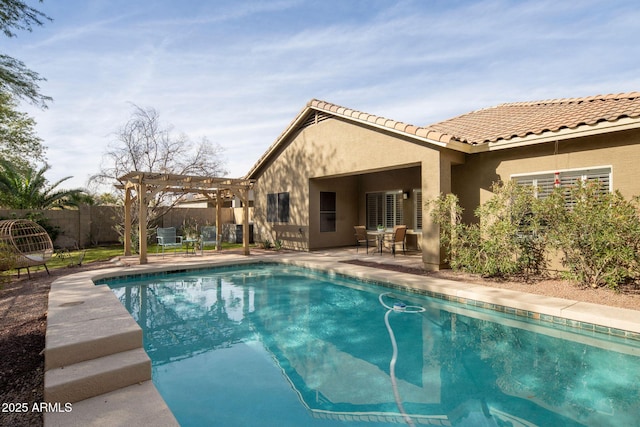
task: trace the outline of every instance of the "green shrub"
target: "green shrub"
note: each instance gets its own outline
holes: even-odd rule
[[[475,214],[480,222],[473,224],[462,224],[460,220],[461,209],[455,196],[447,195],[430,202],[431,215],[440,226],[441,240],[452,268],[485,276],[538,275],[545,271],[547,249],[555,249],[562,254],[566,277],[592,287],[607,286],[616,289],[622,284],[640,279],[640,218],[638,212],[638,198],[628,201],[618,192],[605,192],[597,182],[579,183],[570,189],[558,188],[546,199],[536,199],[533,187],[519,186],[514,183],[493,185],[494,196],[476,209]]]
[[[558,189],[546,200],[546,219],[550,225],[548,234],[552,246],[563,253],[563,265],[568,269],[566,276],[590,287],[608,286],[614,289],[627,282],[637,280],[640,273],[640,219],[638,215],[637,200],[628,201],[618,192],[603,192],[597,182],[577,184],[569,191]],[[566,207],[566,200],[573,202]]]
[[[462,224],[460,220],[461,209],[456,196],[452,195],[443,196],[430,202],[432,209],[431,216],[440,225],[441,239],[446,251],[449,263],[453,269],[476,273],[488,277],[503,277],[515,274],[538,274],[543,271],[546,265],[545,256],[546,240],[543,232],[544,226],[538,213],[542,210],[539,206],[540,202],[534,197],[533,188],[509,184],[495,184],[493,188],[494,196],[476,209],[475,214],[480,222],[472,224]]]
[[[10,274],[4,274],[8,271],[14,269],[17,263],[17,258],[16,253],[13,247],[9,244],[4,241],[0,241],[0,272],[3,274],[0,274],[0,289],[2,288],[2,284],[10,281],[11,279]]]

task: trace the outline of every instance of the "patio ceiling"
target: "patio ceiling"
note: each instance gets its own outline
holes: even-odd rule
[[[240,198],[243,203],[243,247],[245,255],[249,255],[249,235],[248,218],[249,192],[255,180],[175,174],[148,172],[132,171],[118,178],[118,183],[115,187],[125,190],[125,255],[131,255],[131,208],[134,202],[144,203],[147,207],[151,197],[160,192],[169,192],[179,194],[195,193],[204,195],[211,199],[220,200],[223,196],[234,195]],[[138,209],[139,219],[139,244],[140,264],[147,264],[147,231],[145,226],[147,209]],[[221,218],[221,204],[216,203],[216,225],[218,232],[218,242],[220,242]],[[132,196],[133,191],[137,196]]]

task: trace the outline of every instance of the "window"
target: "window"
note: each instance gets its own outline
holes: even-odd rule
[[[598,167],[598,168],[575,170],[569,170],[526,175],[522,175],[514,176],[513,179],[520,185],[531,185],[535,187],[536,197],[541,198],[547,197],[558,187],[569,190],[568,189],[580,182],[598,182],[602,192],[611,192],[611,167]],[[569,208],[574,204],[567,192],[565,198],[565,203]]]
[[[289,192],[284,192],[282,193],[271,193],[267,194],[267,222],[289,222]]]
[[[391,228],[396,225],[404,224],[403,203],[403,192],[400,190],[391,192],[369,193],[366,196],[366,206],[367,228],[373,229],[380,225],[386,228]]]
[[[414,197],[414,218],[415,216],[414,229],[417,230],[422,230],[422,193],[421,189],[413,189]]]
[[[336,192],[320,192],[320,232],[336,232]]]

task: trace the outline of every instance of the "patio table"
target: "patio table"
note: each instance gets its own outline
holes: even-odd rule
[[[380,231],[376,230],[369,230],[368,229],[367,234],[375,237],[377,241],[378,251],[382,256],[383,245],[385,237],[385,236],[389,235],[393,235],[393,232],[391,231],[384,230]]]
[[[183,239],[182,242],[184,244],[186,249],[185,252],[186,255],[192,254],[194,255],[196,254],[195,250],[196,242],[198,242],[198,239]]]

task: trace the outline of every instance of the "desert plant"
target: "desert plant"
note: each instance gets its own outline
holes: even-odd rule
[[[4,273],[15,268],[17,260],[17,255],[13,247],[5,241],[0,241],[0,272]],[[3,283],[9,282],[11,280],[11,276],[8,274],[0,274],[0,290]]]
[[[280,250],[282,249],[283,245],[283,241],[278,239],[277,238],[274,242],[274,249],[279,251]]]
[[[270,249],[272,244],[270,240],[266,239],[262,241],[262,248],[267,250]]]
[[[457,196],[451,193],[446,195],[441,195],[435,199],[427,201],[427,205],[431,211],[431,216],[439,226],[440,230],[440,240],[446,254],[445,261],[452,263],[457,262],[453,259],[457,258],[455,254],[457,248],[460,242],[456,241],[456,237],[462,229],[461,219],[462,209],[459,205],[459,200]]]
[[[460,220],[461,209],[456,196],[452,195],[442,196],[430,202],[432,219],[440,225],[441,240],[445,248],[451,267],[458,270],[481,274],[488,277],[497,276],[501,277],[516,274],[538,274],[544,269],[546,240],[544,236],[544,225],[538,213],[541,209],[531,187],[518,186],[514,183],[498,184],[493,185],[494,196],[476,209],[475,214],[480,222],[472,224],[462,224]]]
[[[192,218],[185,218],[182,223],[181,230],[182,235],[187,239],[193,239],[197,238],[199,234],[198,231],[198,225],[196,220]]]
[[[569,190],[557,189],[546,201],[546,219],[549,224],[549,236],[551,244],[563,253],[563,264],[568,270],[565,274],[570,278],[592,287],[607,286],[615,289],[623,283],[638,279],[640,272],[640,219],[638,215],[638,199],[627,200],[618,192],[603,192],[600,185],[596,182],[583,183],[579,182]]]

